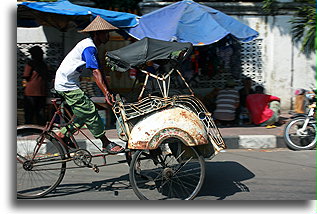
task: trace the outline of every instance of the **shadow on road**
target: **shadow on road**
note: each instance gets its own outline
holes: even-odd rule
[[[214,196],[219,198],[216,200],[222,200],[229,196],[233,195],[238,192],[250,192],[249,188],[241,182],[252,178],[256,176],[250,171],[239,163],[230,161],[226,161],[224,162],[206,162],[206,175],[204,184],[198,196],[196,197],[203,196]]]
[[[46,196],[44,197],[46,198],[57,197],[61,196],[77,194],[82,192],[95,191],[110,191],[114,192],[114,195],[118,195],[118,191],[122,190],[131,189],[132,191],[132,187],[130,185],[129,180],[129,176],[130,175],[126,174],[116,178],[115,178],[104,180],[96,181],[89,183],[81,183],[65,184],[61,184],[52,192]]]
[[[244,184],[242,182],[249,179],[251,179],[256,176],[250,171],[239,163],[230,161],[223,162],[206,162],[206,174],[205,181],[201,190],[197,197],[208,196],[213,196],[218,198],[215,200],[222,200],[229,196],[233,195],[238,192],[250,192],[249,188]],[[104,180],[96,181],[89,183],[83,183],[61,184],[56,188],[56,190],[46,196],[45,198],[53,198],[61,196],[70,195],[75,195],[82,192],[95,191],[110,191],[114,193],[114,195],[118,195],[121,190],[127,190],[132,189],[129,182],[129,175],[125,174],[117,178],[113,178]]]

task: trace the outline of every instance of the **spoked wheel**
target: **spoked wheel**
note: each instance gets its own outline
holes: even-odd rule
[[[302,129],[303,126],[305,122],[306,118],[298,118],[293,120],[292,120],[286,125],[284,133],[284,138],[287,145],[290,149],[297,150],[307,150],[312,149],[316,147],[316,125],[314,121],[313,123],[310,121],[307,126],[306,129]]]
[[[133,189],[138,198],[142,200],[191,200],[197,195],[201,188],[205,177],[205,163],[203,157],[199,155],[195,148],[186,146],[179,140],[168,138],[158,149],[152,150],[139,150],[134,155],[130,167],[130,182]]]
[[[64,153],[57,140],[49,134],[41,134],[39,130],[27,129],[22,130],[18,130],[17,137],[17,198],[35,198],[42,197],[56,188],[62,180],[64,176],[66,168],[66,164],[63,160],[65,159]]]

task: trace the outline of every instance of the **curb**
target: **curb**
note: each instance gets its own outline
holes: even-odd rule
[[[227,149],[266,149],[283,148],[287,148],[286,143],[285,145],[283,136],[267,135],[239,135],[237,136],[224,136],[223,138],[227,146]],[[93,152],[94,151],[98,151],[96,147],[88,140],[84,139],[78,139],[78,143],[81,148],[86,149]],[[122,146],[125,146],[125,142],[117,138],[112,138],[108,139]],[[92,142],[98,146],[99,147],[101,147],[101,141],[97,139],[92,139]]]
[[[236,136],[223,136],[223,138],[227,146],[227,149],[264,149],[283,148],[287,148],[286,144],[285,144],[283,136],[267,135],[240,135]]]

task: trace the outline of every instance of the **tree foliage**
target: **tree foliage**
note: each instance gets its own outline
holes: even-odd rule
[[[316,47],[316,11],[314,7],[312,6],[301,6],[303,7],[299,7],[295,17],[290,21],[292,24],[292,31],[293,38],[295,42],[301,41],[302,44],[301,51],[308,54],[315,51]]]
[[[295,0],[295,2],[299,2],[303,5],[297,8],[294,17],[289,21],[292,25],[291,33],[295,42],[301,42],[301,51],[306,54],[309,54],[316,51],[316,10],[314,6],[316,0]],[[276,7],[276,0],[263,0],[263,7],[264,11],[273,15],[276,10],[275,5]]]

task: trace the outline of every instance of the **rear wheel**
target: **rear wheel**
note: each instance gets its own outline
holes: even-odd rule
[[[284,138],[287,145],[290,149],[297,150],[307,150],[312,149],[316,147],[316,124],[310,120],[306,128],[307,129],[302,129],[305,123],[306,118],[298,118],[291,120],[286,126],[284,132]]]
[[[203,157],[199,155],[195,148],[186,146],[180,140],[170,139],[165,140],[165,142],[158,149],[152,150],[139,150],[134,155],[130,167],[130,182],[133,189],[139,199],[146,200],[191,200],[197,195],[201,188],[205,177],[205,163]]]
[[[41,134],[40,130],[26,128],[18,131],[17,136],[17,198],[36,198],[44,196],[56,188],[62,180],[64,176],[66,168],[66,164],[63,160],[65,159],[64,153],[57,139],[47,133]]]

